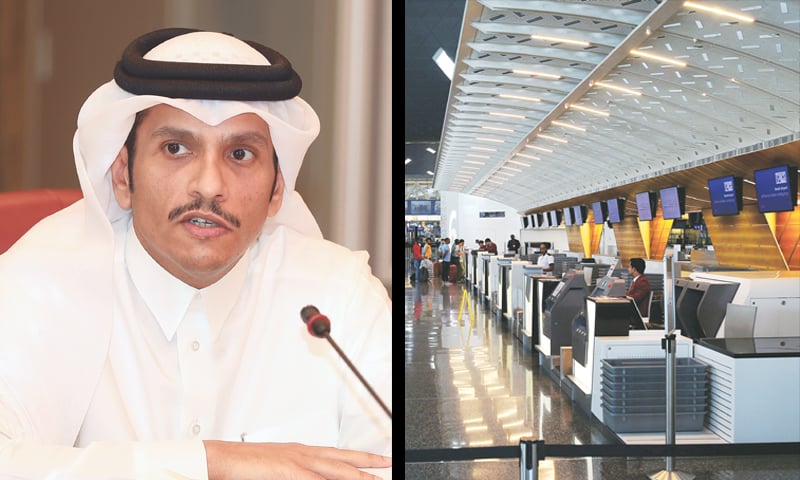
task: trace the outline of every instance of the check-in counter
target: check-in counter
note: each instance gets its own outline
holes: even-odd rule
[[[553,290],[558,281],[554,277],[543,274],[542,267],[531,264],[523,266],[523,279],[524,283],[523,290],[523,320],[521,324],[520,337],[524,348],[531,349],[538,343],[538,320],[541,316],[543,299],[549,292],[545,294],[542,287],[538,284],[537,279],[542,278],[550,278]]]
[[[661,347],[661,341],[664,337],[664,332],[657,330],[636,330],[629,332],[629,336],[623,336],[595,337],[592,365],[600,366],[602,359],[665,358],[665,352]],[[591,383],[589,387],[584,378],[578,379],[574,375],[569,378],[586,394],[591,394],[591,413],[602,422],[603,418],[603,408],[601,404],[601,368],[594,368],[591,375]],[[692,339],[679,335],[676,339],[676,358],[692,357]]]
[[[694,358],[709,365],[710,404],[705,426],[728,443],[785,442],[800,442],[800,348],[800,337],[758,337],[753,338],[708,338],[699,340],[694,347]]]
[[[572,320],[583,308],[587,293],[583,273],[577,274],[576,270],[570,270],[560,279],[559,283],[549,296],[544,300],[544,314],[540,323],[539,340],[537,350],[546,357],[555,356],[560,356],[560,346],[570,346],[572,342]]]
[[[489,255],[487,269],[488,274],[487,281],[487,292],[486,299],[489,303],[492,312],[498,311],[499,295],[498,296],[500,282],[499,275],[499,265],[498,261],[501,258],[496,255]]]
[[[521,338],[522,323],[521,314],[523,312],[524,294],[524,283],[523,270],[526,265],[530,265],[530,263],[524,260],[512,260],[508,274],[505,296],[507,300],[504,315],[510,319],[511,330],[513,335],[518,338]]]

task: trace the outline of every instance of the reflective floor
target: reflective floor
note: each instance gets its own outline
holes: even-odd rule
[[[457,448],[492,446],[517,446],[521,437],[541,438],[548,444],[619,444],[618,438],[603,425],[574,404],[567,393],[538,365],[538,356],[524,349],[518,339],[509,332],[503,320],[496,317],[460,283],[444,286],[438,278],[419,285],[405,284],[405,449]],[[800,452],[796,455],[748,457],[675,458],[674,470],[693,474],[697,480],[800,479]],[[541,480],[643,479],[666,468],[664,458],[589,458],[567,459],[557,458],[540,461],[538,475]],[[476,480],[520,479],[517,459],[451,462],[406,463],[403,478],[433,480],[441,479]]]

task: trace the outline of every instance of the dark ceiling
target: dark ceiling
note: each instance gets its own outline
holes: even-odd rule
[[[455,59],[466,0],[405,0],[405,129],[404,137],[406,144],[405,158],[412,158],[412,162],[405,167],[406,178],[433,179],[425,172],[434,170],[436,156],[424,150],[429,147],[437,150],[443,124],[450,85],[450,81],[431,59],[438,48],[443,48],[451,58]]]

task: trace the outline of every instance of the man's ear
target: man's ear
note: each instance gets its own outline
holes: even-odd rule
[[[284,178],[280,169],[277,169],[277,177],[275,183],[275,187],[272,193],[271,199],[269,203],[268,213],[268,217],[271,217],[277,214],[280,209],[282,202],[285,186]]]
[[[112,183],[115,197],[120,206],[125,209],[131,208],[131,196],[130,181],[128,167],[128,151],[126,146],[123,146],[111,166],[110,169],[112,177]]]

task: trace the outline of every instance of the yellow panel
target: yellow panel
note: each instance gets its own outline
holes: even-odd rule
[[[775,215],[775,236],[789,270],[800,270],[800,206],[796,206],[792,212],[780,212]]]
[[[658,207],[656,215],[650,223],[650,232],[651,238],[649,250],[650,254],[648,258],[652,260],[661,260],[663,259],[672,226],[673,219],[663,219],[661,207]]]
[[[718,264],[723,267],[764,269],[765,270],[784,270],[788,269],[782,253],[764,214],[759,213],[756,205],[745,205],[741,213],[735,216],[713,216],[710,209],[703,210],[703,217],[713,246],[715,251]]]
[[[581,231],[579,226],[567,226],[566,229],[569,251],[574,252],[584,252],[583,244],[581,238]]]
[[[627,215],[621,223],[614,224],[614,230],[619,258],[622,259],[626,265],[630,258],[648,258],[643,237],[642,226],[646,227],[648,239],[647,245],[649,248],[649,227],[648,222],[640,222],[637,215]]]

